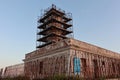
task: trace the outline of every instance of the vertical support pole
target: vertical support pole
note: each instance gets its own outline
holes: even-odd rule
[[[69,49],[68,56],[68,71],[67,75],[70,76],[70,51]]]

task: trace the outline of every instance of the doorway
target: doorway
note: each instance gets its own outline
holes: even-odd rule
[[[94,78],[98,78],[99,77],[98,74],[99,73],[98,70],[98,64],[97,60],[93,60],[93,66],[94,74]]]

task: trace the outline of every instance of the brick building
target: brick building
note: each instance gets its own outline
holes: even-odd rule
[[[27,54],[24,60],[25,66],[25,75],[31,78],[32,79],[36,78],[40,78],[57,75],[63,75],[70,76],[79,75],[80,77],[89,78],[109,77],[116,77],[120,76],[120,54],[115,52],[110,51],[105,49],[82,41],[76,40],[70,37],[73,31],[72,30],[72,25],[73,24],[69,23],[72,19],[73,18],[68,17],[66,13],[60,9],[56,8],[56,6],[52,5],[52,7],[46,10],[45,11],[44,15],[38,20],[38,23],[40,23],[40,25],[38,25],[38,30],[39,30],[37,34],[38,35],[37,44],[38,42],[37,48],[36,50]]]

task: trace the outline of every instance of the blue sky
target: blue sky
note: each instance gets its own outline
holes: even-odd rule
[[[41,15],[40,14],[41,9],[45,9],[54,4],[58,7],[66,11],[67,12],[71,12],[73,16],[74,37],[75,38],[82,41],[83,41],[102,47],[116,52],[120,52],[120,5],[120,0],[0,0],[0,48],[0,68],[6,66],[21,63],[24,58],[25,54],[35,50],[36,44],[36,33],[37,21],[37,17]]]

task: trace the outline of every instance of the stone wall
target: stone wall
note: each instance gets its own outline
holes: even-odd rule
[[[80,77],[89,78],[95,78],[104,77],[108,78],[107,77],[109,78],[112,77],[116,77],[120,76],[120,60],[118,59],[107,57],[106,58],[103,54],[103,56],[94,54],[92,53],[87,52],[73,49],[73,50],[70,51],[70,75],[75,75],[74,68],[74,64],[73,59],[76,57],[80,59],[80,65],[81,71],[80,69],[80,74],[78,73],[80,76]]]
[[[68,64],[67,66],[68,62],[68,59],[67,61],[68,57],[68,50],[64,51],[62,51],[57,53],[41,57],[28,61],[25,61],[25,72],[26,76],[27,76],[33,79],[34,78],[39,78],[51,76],[57,75],[61,75],[66,74],[68,70],[67,70],[68,68]]]
[[[70,48],[70,73],[68,74],[73,75],[75,75],[74,70],[74,66],[73,59],[76,57],[80,59],[80,64],[81,70],[79,76],[80,74],[80,77],[92,78],[107,77],[116,77],[120,76],[120,54],[106,49],[92,45],[84,42],[72,39],[71,38],[70,43],[72,46]]]
[[[2,67],[0,70],[0,79],[2,77],[3,69]]]
[[[103,56],[113,58],[120,59],[120,53],[115,52],[102,48],[88,43],[81,41],[73,39],[70,39],[69,43],[70,42],[69,44],[73,46],[70,47],[74,47],[76,49],[89,52],[90,53],[91,53]]]
[[[3,77],[11,77],[24,76],[24,64],[22,63],[23,64],[18,64],[6,67],[5,68],[4,72]]]
[[[66,39],[56,43],[52,44],[41,48],[40,49],[27,54],[26,53],[26,57],[24,61],[25,63],[25,75],[33,79],[34,78],[41,78],[49,76],[62,75],[60,74],[71,75],[76,75],[76,73],[74,71],[74,64],[73,60],[75,56],[76,57],[80,59],[80,73],[78,73],[80,77],[89,78],[109,77],[118,77],[120,74],[120,54],[115,52],[110,51],[103,48],[80,41],[73,39]]]

